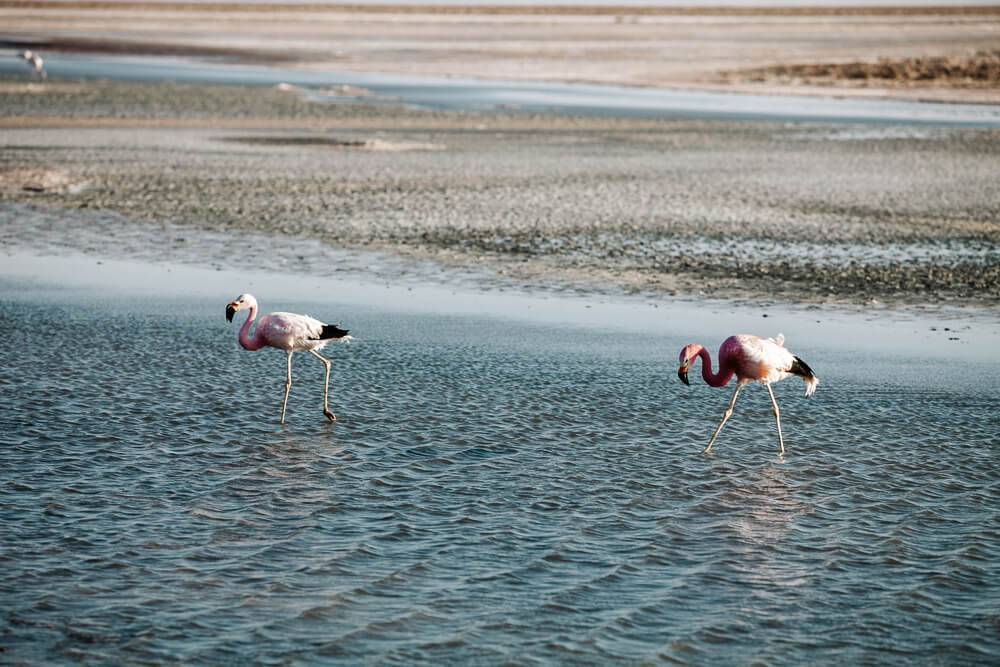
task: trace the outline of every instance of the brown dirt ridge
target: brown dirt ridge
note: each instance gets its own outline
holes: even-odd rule
[[[982,51],[966,56],[928,57],[915,57],[896,60],[884,58],[874,62],[860,62],[809,64],[784,64],[761,68],[743,70],[728,74],[731,78],[740,78],[750,81],[770,81],[777,80],[785,82],[798,79],[813,84],[843,80],[885,83],[943,82],[958,85],[994,87],[1000,85],[1000,49],[989,51]]]

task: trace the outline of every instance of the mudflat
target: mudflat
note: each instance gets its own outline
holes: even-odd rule
[[[0,200],[19,207],[0,233],[8,245],[55,210],[67,212],[60,224],[86,227],[74,211],[112,212],[118,226],[170,223],[208,231],[239,230],[321,241],[326,247],[379,250],[536,284],[567,284],[657,294],[755,298],[817,303],[961,304],[995,307],[1000,299],[1000,201],[995,197],[1000,131],[974,128],[671,121],[495,113],[432,112],[386,105],[316,102],[290,88],[28,80],[24,77],[1,80]],[[761,90],[778,84],[806,94],[828,84],[805,79],[828,77],[844,93],[932,97],[936,89],[956,99],[990,101],[997,87],[943,66],[930,79],[904,72],[890,82],[848,77],[850,62],[914,63],[929,58],[983,60],[989,82],[989,33],[1000,18],[996,8],[776,12],[511,11],[501,8],[438,9],[198,5],[0,2],[21,43],[43,47],[204,54],[269,61],[285,67],[598,81],[639,85],[683,85]],[[804,72],[793,67],[835,62],[844,67]]]

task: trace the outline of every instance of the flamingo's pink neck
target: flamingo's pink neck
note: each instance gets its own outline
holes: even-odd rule
[[[710,353],[703,347],[697,353],[702,360],[702,374],[703,378],[707,384],[713,387],[720,387],[725,386],[734,374],[735,370],[728,357],[724,356],[720,353],[719,366],[719,373],[712,373]]]
[[[251,336],[249,332],[252,323],[255,319],[257,314],[257,303],[251,303],[247,319],[242,326],[240,330],[238,339],[241,346],[245,349],[251,351],[255,351],[260,349],[265,346],[258,341],[255,335]]]

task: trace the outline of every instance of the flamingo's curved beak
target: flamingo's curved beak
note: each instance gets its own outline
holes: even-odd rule
[[[688,378],[688,372],[689,366],[687,363],[683,363],[680,367],[678,371],[678,378],[686,385],[690,385]]]
[[[237,302],[232,302],[226,306],[226,317],[227,321],[232,322],[234,314],[239,310]]]

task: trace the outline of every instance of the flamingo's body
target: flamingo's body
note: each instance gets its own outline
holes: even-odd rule
[[[285,391],[280,423],[284,423],[287,401],[291,385],[291,358],[294,351],[308,351],[322,361],[327,369],[324,390],[324,414],[331,421],[336,421],[336,417],[328,408],[328,388],[331,362],[316,352],[332,340],[341,340],[345,342],[351,339],[347,331],[305,315],[282,312],[272,313],[262,316],[252,335],[250,328],[257,315],[258,303],[251,294],[243,294],[226,306],[226,319],[231,322],[235,313],[241,310],[249,310],[248,316],[239,332],[238,341],[243,348],[250,351],[256,351],[266,347],[273,347],[285,351],[287,355],[287,370]]]
[[[707,384],[713,387],[724,387],[735,374],[737,385],[730,404],[704,452],[708,453],[723,426],[731,415],[740,390],[746,383],[759,382],[765,385],[772,403],[777,426],[780,450],[784,453],[779,410],[770,384],[793,375],[801,376],[807,384],[805,395],[809,397],[814,391],[819,381],[809,366],[783,346],[784,338],[780,333],[776,340],[741,334],[728,337],[722,344],[719,351],[719,373],[712,373],[710,354],[701,345],[691,344],[684,347],[680,354],[680,367],[677,375],[685,384],[689,384],[687,377],[688,370],[696,357],[702,357],[702,375]]]
[[[44,69],[43,60],[40,55],[30,50],[25,50],[20,56],[28,66],[32,68],[33,72],[39,76],[43,80],[47,77]]]

